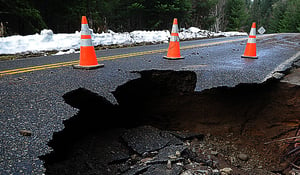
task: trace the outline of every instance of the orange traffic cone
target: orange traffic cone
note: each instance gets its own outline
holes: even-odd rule
[[[181,59],[185,58],[181,56],[180,53],[180,47],[179,40],[178,27],[177,18],[174,18],[173,23],[171,35],[170,40],[167,56],[164,56],[165,59],[173,59],[171,60],[177,59]]]
[[[244,54],[243,56],[242,54],[242,58],[251,58],[256,59],[258,58],[256,54],[256,23],[254,22],[253,21],[251,29],[247,43]]]
[[[80,60],[79,65],[73,65],[74,68],[87,69],[93,69],[101,67],[105,66],[102,64],[98,64],[98,63],[94,47],[92,44],[91,32],[90,32],[87,21],[86,16],[82,16],[81,33],[81,37],[80,56]]]

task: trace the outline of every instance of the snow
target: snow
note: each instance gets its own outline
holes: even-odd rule
[[[57,51],[56,55],[75,53],[80,47],[80,32],[76,31],[75,33],[66,34],[64,33],[54,34],[52,30],[44,29],[39,34],[29,35],[23,36],[17,35],[6,37],[0,37],[0,54],[36,53],[41,53],[47,51]],[[170,37],[170,33],[168,30],[158,31],[144,31],[138,30],[130,32],[118,33],[108,30],[108,33],[95,33],[91,32],[92,34],[93,45],[96,46],[103,45],[101,46],[118,45],[127,45],[143,43],[168,43]],[[235,32],[220,32],[216,33],[194,27],[191,27],[187,29],[180,29],[179,34],[180,41],[181,40],[198,39],[210,37],[216,37],[223,36],[227,37],[232,36],[247,36],[247,33]]]

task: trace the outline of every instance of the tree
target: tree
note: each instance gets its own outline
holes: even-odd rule
[[[213,8],[216,6],[217,2],[217,0],[192,0],[192,21],[191,25],[203,29],[210,29],[213,25],[218,14],[214,13],[216,14],[213,13],[215,9]]]
[[[276,11],[275,13],[279,13],[282,9],[279,11],[278,12],[279,9],[274,9],[274,7],[278,0],[254,0],[247,3],[249,7],[251,16],[250,16],[249,20],[248,25],[252,25],[250,24],[255,21],[256,22],[258,26],[262,26],[266,29],[268,33],[272,32],[271,26],[273,25],[277,25],[274,23],[278,22],[273,17],[274,14],[274,10]]]
[[[232,31],[230,30],[236,31],[243,30],[247,21],[248,15],[247,17],[246,10],[245,1],[243,0],[228,0],[226,4],[226,20],[227,18],[226,29],[228,31]]]
[[[0,22],[2,22],[8,34],[30,34],[38,32],[42,29],[49,27],[55,33],[80,31],[80,26],[81,16],[87,16],[90,28],[97,32],[107,31],[109,29],[119,32],[138,30],[154,30],[171,29],[173,18],[178,18],[180,27],[188,27],[193,26],[205,29],[217,31],[242,30],[246,29],[248,31],[252,22],[257,22],[257,26],[264,26],[268,32],[299,32],[300,27],[299,20],[300,18],[299,13],[300,0],[176,0],[172,1],[166,0],[65,0],[63,1],[57,0],[0,0]]]
[[[225,31],[226,27],[226,17],[225,10],[226,4],[226,0],[220,0],[215,4],[214,17],[215,15],[215,20],[213,28],[215,32],[224,31]]]
[[[287,3],[287,9],[284,14],[283,17],[283,18],[280,22],[280,32],[300,32],[300,8],[299,10],[300,5],[300,1],[298,0],[289,0]]]
[[[280,24],[283,18],[284,18],[284,14],[286,10],[287,6],[286,1],[278,1],[272,5],[272,11],[268,28],[267,27],[267,32],[270,33],[275,33],[280,32],[281,28],[281,24]]]
[[[189,22],[191,15],[190,13],[191,9],[191,1],[189,0],[176,0],[172,1],[166,0],[156,0],[154,4],[149,4],[149,2],[147,2],[145,6],[146,6],[150,15],[148,17],[148,23],[147,27],[151,29],[166,29],[171,28],[172,24],[173,18],[178,18],[179,22],[179,25],[183,26]]]
[[[46,25],[42,18],[42,17],[39,11],[33,7],[31,2],[28,0],[9,0],[11,1],[0,0],[0,21],[4,22],[4,25],[9,28],[8,33],[8,34],[12,34],[16,33],[21,34],[33,34],[40,31],[40,29],[46,28]]]

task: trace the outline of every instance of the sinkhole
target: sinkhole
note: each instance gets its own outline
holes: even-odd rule
[[[63,96],[66,103],[80,111],[68,120],[64,121],[65,128],[61,132],[54,133],[53,138],[48,144],[54,150],[49,154],[39,157],[45,162],[46,174],[152,174],[166,167],[167,163],[163,161],[147,164],[143,160],[152,158],[159,154],[159,150],[167,147],[172,141],[165,142],[161,148],[145,153],[139,152],[123,135],[129,130],[145,126],[151,131],[159,133],[157,137],[165,139],[166,131],[172,135],[174,131],[197,133],[205,138],[180,138],[183,144],[191,146],[195,139],[200,142],[201,148],[206,158],[209,153],[205,150],[216,150],[218,154],[214,154],[217,164],[205,164],[206,168],[210,166],[218,170],[227,167],[232,168],[235,173],[248,174],[255,171],[255,174],[276,173],[284,174],[300,165],[299,154],[286,154],[293,149],[292,143],[280,142],[268,142],[284,138],[293,137],[299,129],[300,103],[300,90],[299,86],[281,82],[273,79],[261,84],[241,84],[235,87],[219,87],[198,92],[194,91],[196,84],[196,74],[191,71],[150,70],[139,72],[141,77],[118,87],[113,93],[119,104],[115,106],[103,97],[87,89],[80,88],[67,93]],[[174,174],[179,174],[188,170],[188,161],[199,160],[194,157],[183,158],[175,161],[175,165],[168,169]],[[234,156],[241,152],[245,153],[251,158],[246,161],[236,160]],[[204,158],[197,162],[203,165]],[[142,161],[145,167],[138,167]],[[181,144],[176,141],[175,147]],[[133,171],[134,166],[137,170]]]

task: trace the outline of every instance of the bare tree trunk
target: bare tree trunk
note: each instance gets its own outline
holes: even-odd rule
[[[220,30],[220,18],[218,14],[218,4],[216,4],[215,14],[216,18],[215,24],[214,27],[215,32],[219,32]]]
[[[4,36],[4,27],[2,22],[0,22],[0,37]]]
[[[216,20],[214,26],[214,30],[215,32],[224,31],[225,29],[225,8],[226,0],[219,0],[217,4],[216,5],[214,14],[216,18]]]

